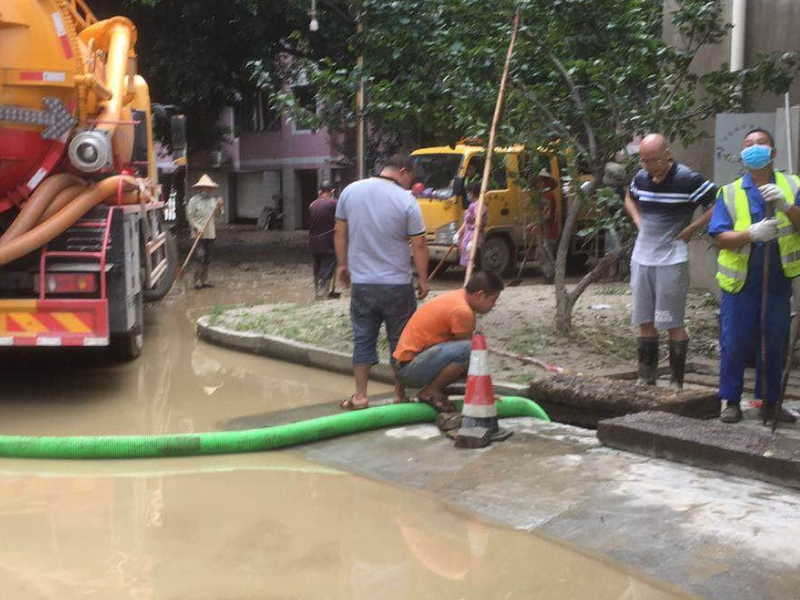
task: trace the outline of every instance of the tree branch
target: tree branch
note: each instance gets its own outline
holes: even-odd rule
[[[597,162],[597,143],[594,130],[590,123],[585,105],[579,91],[578,87],[564,66],[554,54],[550,53],[550,57],[566,81],[570,89],[570,93],[579,112],[586,132],[589,146],[589,150],[592,163]]]
[[[586,289],[590,284],[595,282],[602,274],[605,268],[617,261],[622,256],[633,246],[630,241],[618,249],[605,255],[596,265],[593,269],[582,278],[568,294],[570,301],[574,303]]]
[[[527,90],[522,92],[524,96],[529,98],[545,115],[551,123],[557,127],[563,133],[566,138],[570,140],[570,143],[576,147],[580,153],[586,155],[588,152],[587,148],[577,140],[567,126],[559,119],[555,115],[548,107],[539,100],[537,95],[533,92]]]

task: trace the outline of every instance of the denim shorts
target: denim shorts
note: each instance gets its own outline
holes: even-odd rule
[[[381,324],[385,323],[386,333],[390,349],[390,356],[394,352],[401,333],[407,322],[416,309],[416,298],[413,285],[409,284],[352,284],[351,291],[350,313],[353,333],[353,365],[372,365],[378,363],[377,342]],[[393,357],[390,362],[395,363]]]
[[[444,342],[430,347],[415,356],[411,361],[398,365],[397,376],[401,383],[411,388],[421,388],[426,386],[435,379],[446,366],[452,363],[460,364],[465,367],[469,365],[471,349],[471,340],[460,340],[449,342]]]

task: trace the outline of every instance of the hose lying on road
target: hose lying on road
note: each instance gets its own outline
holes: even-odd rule
[[[159,457],[251,452],[274,449],[380,428],[434,421],[437,413],[432,407],[418,402],[374,407],[359,411],[351,411],[289,424],[251,430],[184,434],[113,436],[37,437],[29,436],[0,436],[0,456],[24,458],[81,459]],[[503,397],[496,403],[498,418],[530,416],[550,422],[544,410],[530,399],[517,397]]]

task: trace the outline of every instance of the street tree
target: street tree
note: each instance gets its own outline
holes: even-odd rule
[[[694,56],[705,47],[722,42],[730,26],[724,22],[722,1],[686,0],[678,1],[676,10],[668,15],[683,41],[679,48],[666,44],[662,37],[662,3],[649,0],[569,0],[531,1],[528,6],[537,19],[522,41],[522,55],[540,59],[518,65],[514,98],[509,98],[509,120],[518,131],[530,133],[529,143],[548,143],[560,149],[567,162],[571,181],[570,200],[555,259],[556,327],[563,332],[571,331],[574,303],[592,282],[630,249],[626,242],[606,255],[576,284],[568,289],[565,276],[569,247],[582,208],[590,201],[587,192],[581,189],[579,173],[590,173],[596,185],[602,181],[605,164],[624,148],[634,135],[658,130],[670,140],[690,144],[704,134],[703,121],[719,112],[742,110],[748,93],[786,91],[800,64],[795,54],[764,55],[746,69],[731,73],[726,65],[713,71],[700,74],[692,70]],[[598,236],[603,230],[619,229],[617,222],[624,218],[621,198],[605,192],[599,196],[603,212],[595,211],[595,225],[582,233]]]
[[[515,6],[521,6],[523,21],[512,68],[504,118],[498,133],[499,144],[523,141],[529,149],[544,147],[563,156],[571,179],[570,201],[554,259],[557,330],[570,332],[574,305],[584,290],[629,249],[624,239],[619,248],[603,257],[577,284],[568,288],[565,275],[569,250],[582,208],[597,208],[594,226],[583,231],[584,237],[600,236],[604,229],[623,229],[622,199],[605,189],[600,194],[580,189],[581,175],[589,175],[595,189],[602,180],[604,168],[637,135],[659,130],[670,140],[690,144],[703,135],[703,121],[717,113],[745,109],[748,94],[786,91],[800,63],[795,53],[763,55],[746,69],[731,73],[726,66],[702,74],[692,69],[695,55],[705,47],[722,42],[730,26],[724,22],[722,1],[681,0],[667,17],[681,35],[681,44],[675,48],[663,41],[664,2],[653,0],[500,0],[488,4],[479,0],[407,0],[400,2],[343,0],[338,4],[363,22],[363,32],[350,36],[350,65],[330,60],[302,65],[311,76],[326,107],[316,118],[337,128],[354,122],[353,99],[359,79],[367,81],[370,131],[383,134],[384,151],[431,143],[448,143],[464,136],[486,136]],[[525,177],[534,178],[539,166],[533,161]],[[357,54],[364,55],[363,68],[353,68]]]
[[[225,135],[233,133],[219,128],[218,121],[223,108],[247,103],[263,86],[275,84],[281,56],[301,55],[303,59],[320,60],[324,57],[346,64],[348,60],[346,49],[352,26],[340,17],[317,34],[308,33],[308,0],[284,0],[280,2],[264,2],[260,0],[228,0],[224,2],[209,2],[174,0],[90,0],[91,7],[100,19],[120,14],[129,17],[138,27],[137,55],[140,69],[150,85],[152,97],[159,102],[177,105],[187,116],[189,145],[194,150],[213,150]],[[264,66],[257,81],[248,65],[255,61]]]

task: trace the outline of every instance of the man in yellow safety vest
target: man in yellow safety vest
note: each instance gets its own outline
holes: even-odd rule
[[[720,397],[722,401],[721,421],[734,424],[742,419],[741,400],[744,369],[755,361],[756,371],[755,397],[762,400],[761,417],[772,419],[779,393],[790,323],[791,279],[800,274],[800,208],[797,203],[800,178],[774,170],[775,149],[772,134],[760,128],[746,133],[741,152],[741,161],[747,172],[742,177],[720,189],[709,226],[709,234],[713,236],[719,249],[717,279],[722,291],[720,318]],[[768,266],[766,318],[762,324],[762,294],[764,282],[765,255]],[[796,417],[782,408],[778,418],[781,422],[795,422]],[[762,325],[765,330],[766,350],[766,365],[762,365]]]

